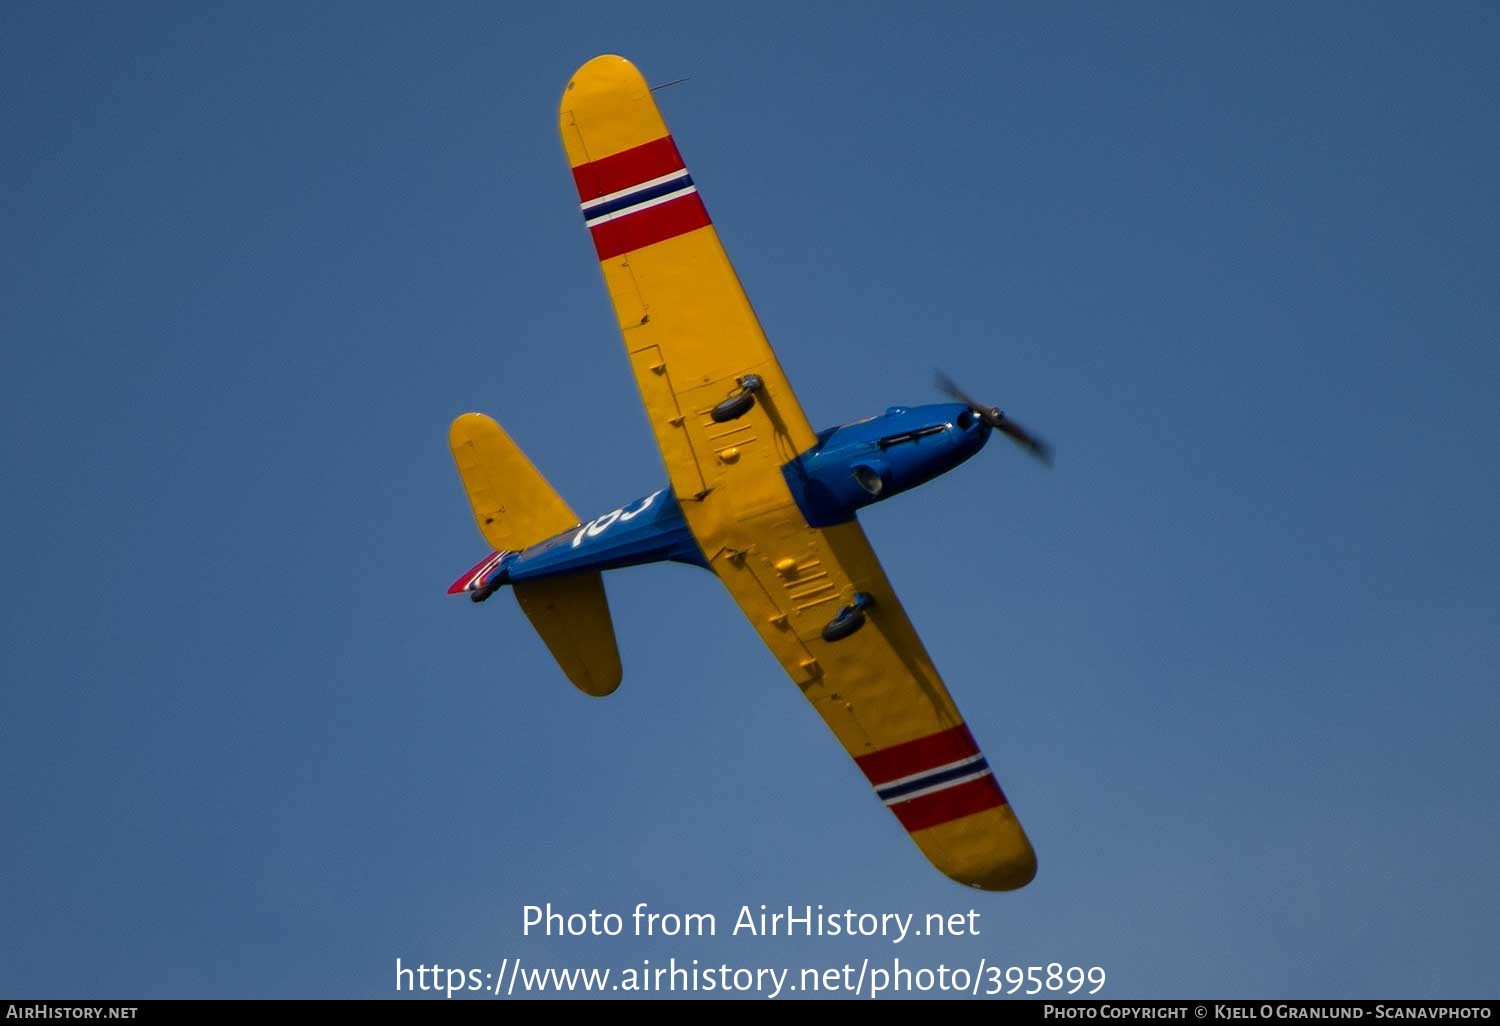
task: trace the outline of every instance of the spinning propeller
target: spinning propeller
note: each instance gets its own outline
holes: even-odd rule
[[[1049,467],[1052,462],[1052,450],[1048,444],[1008,417],[997,407],[980,404],[963,391],[950,377],[940,371],[937,374],[937,386],[950,397],[967,405],[974,414],[986,425],[1006,435]]]

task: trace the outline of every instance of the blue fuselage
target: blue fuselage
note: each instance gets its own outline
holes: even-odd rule
[[[857,510],[924,483],[967,460],[983,447],[990,432],[967,406],[956,402],[915,407],[891,407],[880,415],[820,432],[816,445],[782,467],[790,491],[809,526],[824,527],[853,520]],[[708,567],[705,559],[670,488],[665,488],[501,559],[481,582],[487,590],[502,584],[589,570],[606,570],[652,562],[673,561]]]

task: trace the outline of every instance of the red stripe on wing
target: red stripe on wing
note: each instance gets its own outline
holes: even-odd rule
[[[608,157],[573,168],[573,174],[581,202],[586,203],[596,198],[623,190],[682,169],[685,165],[671,137],[665,136],[658,139]]]
[[[697,193],[688,194],[596,225],[590,229],[599,259],[604,260],[666,240],[710,224],[710,217]]]
[[[872,784],[878,788],[883,784],[977,755],[980,751],[965,723],[956,727],[859,757],[855,760]]]
[[[1007,804],[1007,800],[992,774],[987,774],[980,778],[890,806],[892,811],[907,830],[913,832],[945,823],[969,815]]]

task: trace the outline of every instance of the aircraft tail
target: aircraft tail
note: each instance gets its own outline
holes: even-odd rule
[[[459,587],[467,581],[488,593],[505,581],[503,570],[515,552],[578,524],[580,520],[495,420],[477,412],[459,416],[450,427],[449,442],[480,532],[496,551],[449,590],[478,592],[475,587]],[[513,584],[519,604],[569,680],[588,695],[602,697],[615,691],[623,677],[618,649],[601,574],[589,571]]]

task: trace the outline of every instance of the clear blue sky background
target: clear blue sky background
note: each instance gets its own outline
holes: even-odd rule
[[[1496,723],[1500,723],[1500,189],[1500,18],[1493,4],[917,5],[45,4],[0,10],[0,371],[5,589],[0,627],[0,995],[38,997],[387,997],[402,964],[634,967],[673,958],[734,966],[1101,965],[1108,997],[1500,996]],[[653,82],[692,78],[657,95],[773,342],[818,426],[931,399],[935,365],[1050,438],[1060,455],[1049,473],[1000,440],[959,471],[862,518],[890,575],[1037,845],[1040,876],[1015,895],[970,893],[930,869],[708,573],[674,565],[609,577],[627,679],[614,698],[593,702],[570,688],[508,595],[476,608],[443,588],[484,553],[445,445],[450,417],[472,408],[494,413],[583,516],[658,488],[664,477],[613,323],[555,130],[556,100],[575,67],[602,51],[629,55]],[[905,941],[728,936],[741,904],[883,913],[980,911],[980,937]],[[522,937],[522,906],[627,912],[642,900],[658,911],[715,913],[719,936],[689,941]]]

